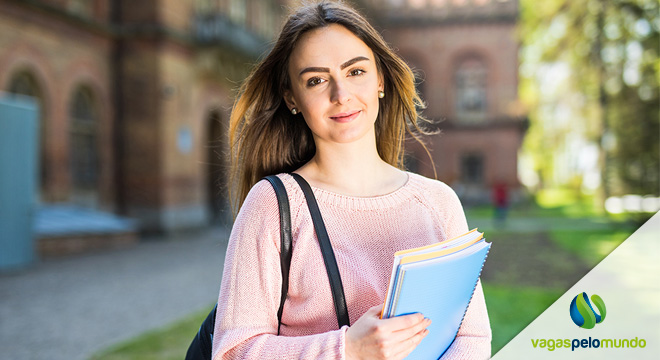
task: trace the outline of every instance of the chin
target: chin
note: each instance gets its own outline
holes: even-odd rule
[[[332,137],[334,142],[339,143],[351,143],[368,140],[370,137],[375,136],[375,131],[373,127],[369,128],[363,129],[352,129],[344,131]]]

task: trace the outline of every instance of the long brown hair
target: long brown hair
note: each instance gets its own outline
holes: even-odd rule
[[[308,31],[334,24],[342,25],[365,43],[374,53],[377,68],[383,79],[385,96],[380,102],[380,108],[375,125],[377,151],[384,161],[399,168],[403,168],[404,143],[406,131],[421,144],[418,134],[426,132],[420,128],[416,106],[423,109],[424,105],[416,91],[414,74],[404,61],[393,52],[380,35],[357,11],[339,1],[322,1],[300,7],[288,17],[272,50],[255,68],[242,85],[232,110],[229,127],[230,161],[229,192],[234,216],[245,199],[251,187],[264,176],[293,171],[312,159],[316,151],[312,134],[301,115],[292,115],[283,99],[285,90],[290,89],[288,70],[289,57],[301,36]]]

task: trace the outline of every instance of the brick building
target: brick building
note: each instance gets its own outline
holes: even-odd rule
[[[428,106],[424,113],[425,117],[434,121],[441,133],[427,139],[434,161],[438,178],[453,186],[464,202],[475,203],[490,202],[490,190],[497,184],[504,184],[516,195],[520,188],[517,176],[517,155],[527,124],[518,101],[518,43],[515,32],[518,15],[518,0],[366,0],[365,4],[370,16],[382,30],[386,39],[417,72],[419,84],[418,89]],[[420,147],[412,146],[408,162],[410,168],[433,178],[434,172],[427,155]]]
[[[223,188],[223,161],[226,148],[224,132],[232,102],[232,94],[279,28],[287,1],[273,0],[152,0],[138,1],[116,0],[0,0],[0,90],[6,94],[19,93],[37,98],[41,109],[41,165],[40,196],[42,203],[72,203],[101,210],[120,213],[139,219],[143,230],[164,231],[206,225],[211,219],[228,217]]]
[[[0,0],[0,91],[34,96],[41,107],[41,163],[40,196],[42,203],[73,203],[138,219],[144,231],[164,231],[203,226],[214,220],[228,219],[227,202],[224,195],[225,133],[235,90],[278,31],[287,6],[296,0]],[[383,31],[386,38],[420,74],[420,90],[429,106],[424,115],[439,121],[443,134],[429,139],[439,178],[464,191],[464,195],[484,200],[489,188],[497,181],[517,186],[516,158],[525,125],[517,111],[517,44],[514,34],[518,6],[515,0],[366,0],[355,1]],[[420,149],[412,148],[408,167],[433,177],[433,170]]]

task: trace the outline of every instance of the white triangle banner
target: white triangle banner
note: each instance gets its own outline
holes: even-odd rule
[[[658,212],[513,339],[494,356],[493,360],[526,359],[660,359],[660,212]]]

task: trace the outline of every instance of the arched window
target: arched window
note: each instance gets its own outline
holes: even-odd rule
[[[85,87],[80,87],[74,92],[70,106],[70,167],[72,183],[72,200],[83,205],[94,207],[98,204],[98,179],[99,167],[97,138],[98,134],[98,120],[93,97],[91,91]]]
[[[472,57],[464,60],[460,63],[456,71],[455,76],[456,112],[457,119],[462,122],[472,122],[485,120],[487,112],[487,70],[485,64],[480,59]]]
[[[29,96],[33,97],[39,100],[40,96],[39,88],[35,79],[29,72],[25,71],[21,71],[13,76],[10,81],[9,88],[9,92],[11,93]]]

